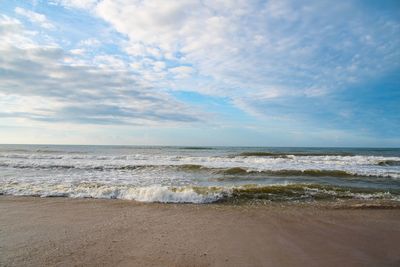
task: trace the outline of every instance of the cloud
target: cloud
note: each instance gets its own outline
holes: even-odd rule
[[[115,30],[127,36],[128,42],[124,44],[126,52],[137,58],[156,58],[173,61],[180,66],[190,65],[199,79],[187,89],[206,94],[214,94],[244,101],[255,94],[272,95],[268,88],[285,88],[279,95],[283,94],[313,97],[319,97],[342,91],[364,80],[379,77],[399,66],[400,29],[398,20],[377,11],[369,10],[353,1],[334,4],[328,1],[280,1],[272,0],[264,2],[250,1],[176,1],[172,3],[159,0],[137,1],[124,0],[118,1],[105,0],[98,2],[94,13],[111,24]]]
[[[169,95],[154,88],[127,67],[122,60],[115,56],[108,55],[98,56],[94,59],[94,64],[74,64],[75,55],[59,47],[36,43],[31,39],[28,46],[17,47],[14,42],[28,37],[27,33],[19,21],[3,16],[0,22],[0,30],[3,34],[0,38],[0,70],[1,74],[0,93],[1,117],[10,117],[49,122],[66,122],[92,124],[165,125],[180,123],[195,123],[200,121],[200,115],[185,105]]]
[[[34,47],[34,43],[32,39],[36,33],[30,31],[24,30],[24,34],[20,34],[23,29],[22,23],[18,20],[14,18],[0,14],[0,33],[1,41],[0,46],[14,46],[22,48]]]
[[[60,5],[66,8],[73,8],[89,10],[94,7],[98,0],[51,0],[49,3],[51,4]]]
[[[64,27],[69,30],[62,34],[33,27],[29,32],[19,20],[3,16],[0,22],[1,53],[2,81],[0,90],[3,98],[16,105],[8,105],[2,116],[30,117],[35,120],[105,123],[117,123],[149,125],[160,123],[183,123],[211,119],[190,106],[195,102],[205,107],[208,99],[220,99],[221,106],[216,112],[227,114],[227,124],[239,123],[236,115],[257,120],[258,124],[284,128],[283,122],[288,125],[299,124],[296,129],[300,132],[302,123],[315,123],[308,128],[372,127],[367,118],[373,113],[386,118],[378,121],[390,121],[382,128],[384,132],[398,122],[398,118],[389,114],[397,114],[398,108],[395,104],[398,94],[382,93],[381,83],[368,91],[370,100],[364,102],[367,84],[382,79],[393,72],[397,78],[400,65],[400,25],[397,8],[388,8],[390,4],[377,5],[358,1],[347,1],[333,4],[329,1],[270,0],[266,1],[185,0],[181,1],[147,0],[110,0],[86,1],[54,0],[50,2],[66,8],[54,8],[56,14],[80,17],[73,23],[66,23],[63,16],[57,17],[46,13],[60,28]],[[188,91],[197,100],[183,104],[171,95],[179,97],[180,91]],[[385,111],[379,112],[379,100],[375,102],[375,96],[394,99]],[[46,101],[53,105],[46,109]],[[357,118],[364,118],[361,124]]]
[[[84,50],[86,49],[73,49],[69,51],[71,52],[70,53],[74,55],[84,55],[86,51]]]
[[[86,39],[79,42],[79,45],[85,47],[95,47],[100,45],[101,44],[100,41],[94,38],[88,38],[90,39]]]
[[[169,71],[174,74],[176,78],[186,78],[190,76],[194,71],[192,67],[188,66],[180,66],[178,67],[170,68]]]
[[[24,17],[31,21],[33,23],[40,25],[40,27],[47,29],[53,29],[54,27],[54,25],[48,21],[48,20],[45,15],[28,10],[18,7],[16,8],[15,9],[15,13]]]

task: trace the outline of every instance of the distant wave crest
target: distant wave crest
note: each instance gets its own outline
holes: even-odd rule
[[[233,167],[229,168],[215,167],[210,167],[198,164],[186,164],[164,165],[139,165],[85,165],[63,164],[50,164],[46,163],[36,164],[12,163],[0,163],[0,167],[8,167],[20,169],[73,169],[99,171],[110,171],[114,170],[121,171],[141,171],[147,169],[169,170],[185,172],[203,172],[210,175],[237,176],[238,177],[248,176],[267,177],[292,177],[296,176],[301,177],[367,177],[393,178],[396,179],[400,178],[400,172],[396,171],[392,172],[387,171],[381,172],[377,172],[372,170],[366,171],[331,169],[297,169],[293,168],[289,169],[256,169],[244,167]],[[387,161],[385,166],[396,166],[397,162]]]
[[[314,153],[308,152],[310,153],[300,152],[289,152],[285,153],[279,152],[269,152],[255,151],[251,151],[249,152],[243,152],[235,155],[233,156],[250,157],[277,157],[286,158],[289,156],[355,156],[353,155],[355,154],[342,152],[338,153],[332,153],[334,152],[328,153]]]

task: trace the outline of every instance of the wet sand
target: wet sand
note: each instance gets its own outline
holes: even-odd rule
[[[82,199],[15,197],[0,196],[0,266],[400,266],[400,209],[347,208],[274,204],[268,205],[237,205],[215,204],[207,205],[177,204],[147,204],[130,201]]]

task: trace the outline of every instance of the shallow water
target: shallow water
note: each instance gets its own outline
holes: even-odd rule
[[[128,199],[151,202],[187,202],[200,203],[239,199],[261,199],[271,201],[304,201],[348,199],[379,199],[400,200],[400,149],[336,148],[285,148],[207,147],[94,146],[25,145],[0,145],[0,194],[17,195],[110,198]]]

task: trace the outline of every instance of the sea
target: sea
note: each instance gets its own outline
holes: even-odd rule
[[[143,202],[186,203],[239,203],[244,201],[261,202],[307,202],[353,200],[371,201],[375,200],[400,201],[400,148],[313,148],[291,147],[183,147],[161,146],[105,146],[53,145],[0,145],[0,195],[51,197],[115,199],[133,200]]]

